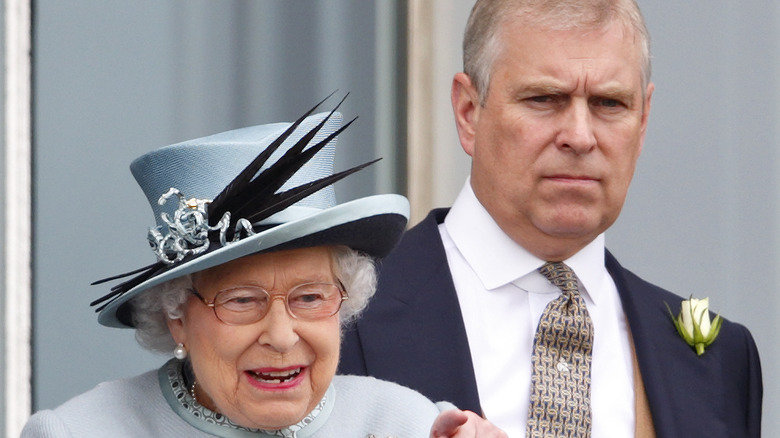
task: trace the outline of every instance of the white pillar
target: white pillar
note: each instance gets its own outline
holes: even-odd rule
[[[31,412],[31,365],[30,344],[31,322],[31,155],[31,7],[30,0],[5,0],[5,204],[4,208],[5,232],[5,352],[5,436],[14,437],[19,436],[22,428]]]

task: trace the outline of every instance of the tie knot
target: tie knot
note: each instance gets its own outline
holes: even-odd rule
[[[564,292],[569,292],[574,293],[578,292],[577,278],[574,272],[567,265],[562,262],[546,262],[538,271],[554,285]]]

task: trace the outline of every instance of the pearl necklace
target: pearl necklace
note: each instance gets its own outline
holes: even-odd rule
[[[197,382],[193,380],[193,382],[190,388],[190,394],[193,399],[196,403],[200,404],[197,398],[196,393],[196,386]]]

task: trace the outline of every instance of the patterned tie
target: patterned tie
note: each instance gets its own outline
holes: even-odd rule
[[[530,406],[526,433],[528,438],[589,438],[591,433],[590,386],[590,368],[592,356],[593,327],[584,300],[579,293],[576,274],[562,262],[549,262],[539,269],[540,273],[562,291],[561,295],[547,305],[541,317],[534,340]]]

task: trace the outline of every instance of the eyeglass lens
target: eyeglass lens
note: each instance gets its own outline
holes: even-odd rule
[[[303,320],[312,320],[324,318],[331,316],[338,312],[343,301],[341,288],[337,284],[325,283],[305,283],[292,288],[285,296],[277,295],[271,296],[265,289],[254,286],[244,286],[220,291],[215,298],[213,306],[218,318],[226,323],[239,325],[257,322],[266,315],[270,307],[272,299],[281,298],[286,302],[287,309],[295,318]]]

